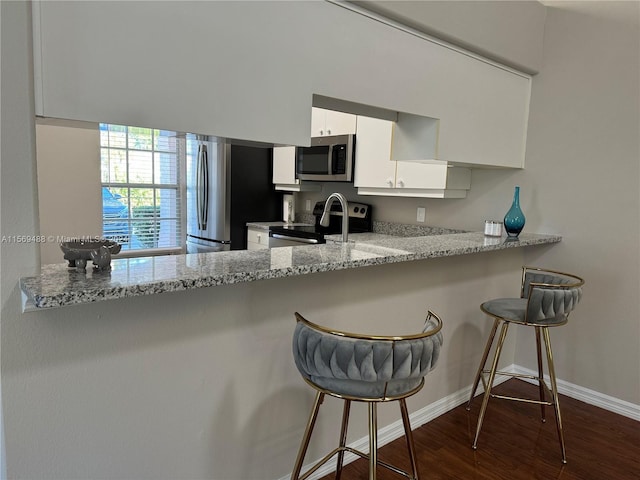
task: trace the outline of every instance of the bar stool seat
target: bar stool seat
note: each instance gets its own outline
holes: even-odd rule
[[[542,421],[545,422],[545,406],[554,406],[556,424],[562,455],[562,462],[566,464],[566,455],[553,356],[548,328],[566,324],[570,313],[580,301],[582,294],[583,279],[572,274],[526,266],[522,270],[520,298],[499,298],[484,302],[480,307],[483,312],[494,318],[494,323],[477,372],[467,406],[469,411],[480,381],[482,381],[485,391],[472,446],[476,450],[489,398],[497,398],[537,404],[541,407]],[[510,323],[535,328],[538,370],[537,376],[498,371],[497,366]],[[539,399],[530,399],[495,395],[491,393],[495,377],[497,374],[536,380],[539,388]],[[542,345],[541,336],[544,342],[546,353],[546,359],[551,387],[545,382],[543,368]],[[499,326],[502,325],[490,368],[485,368]]]
[[[405,399],[423,388],[425,375],[436,366],[442,344],[442,320],[429,310],[422,332],[414,335],[400,336],[370,336],[327,329],[308,321],[298,313],[295,314],[297,323],[293,339],[293,352],[295,363],[304,380],[317,391],[315,400],[300,448],[291,478],[297,480],[304,480],[334,456],[338,454],[336,479],[340,479],[345,451],[369,459],[369,478],[375,480],[377,464],[383,466],[410,479],[418,479],[417,462]],[[399,401],[412,470],[410,474],[377,459],[377,402]],[[320,407],[326,394],[344,400],[344,405],[339,446],[310,468],[304,475],[300,476],[303,463]],[[346,446],[346,438],[351,401],[367,402],[369,407],[369,455]]]

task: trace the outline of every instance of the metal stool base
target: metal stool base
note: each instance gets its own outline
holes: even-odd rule
[[[476,451],[479,437],[489,399],[494,398],[537,404],[541,406],[541,420],[545,423],[545,406],[554,406],[556,425],[560,446],[563,465],[567,463],[566,454],[555,372],[553,357],[548,327],[544,326],[535,326],[538,367],[538,376],[518,374],[508,372],[498,371],[497,367],[510,322],[502,319],[496,318],[484,351],[478,371],[476,375],[466,410],[470,410],[474,397],[481,380],[484,387],[484,394],[472,447]],[[525,378],[537,380],[539,388],[539,400],[535,399],[498,395],[491,393],[496,375],[502,375],[517,378]],[[551,386],[547,385],[544,376],[542,364],[542,346],[541,335],[544,342]],[[498,329],[502,322],[500,333],[490,368],[485,370],[487,360]],[[548,394],[550,400],[545,399]]]
[[[406,397],[412,395],[421,389],[424,381],[415,389],[399,398],[383,399],[370,399],[346,398],[327,391],[322,390],[312,384],[318,390],[304,434],[291,477],[291,480],[305,480],[334,456],[338,455],[335,480],[340,480],[343,467],[344,453],[348,452],[369,460],[369,480],[376,480],[376,469],[378,465],[388,469],[411,480],[419,480],[416,452],[406,404]],[[411,473],[407,472],[392,465],[377,459],[377,403],[394,400],[399,402],[412,471]],[[301,472],[304,460],[319,411],[320,406],[323,402],[325,394],[343,399],[345,403],[343,413],[339,446],[333,450],[307,470],[302,476]],[[364,401],[368,403],[369,429],[369,454],[360,451],[345,445],[346,441],[351,401]]]

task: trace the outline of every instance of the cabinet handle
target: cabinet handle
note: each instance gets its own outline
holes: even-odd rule
[[[398,181],[398,186],[402,188],[403,186],[404,188],[405,184],[403,180],[401,179],[399,180]]]
[[[320,130],[319,133],[322,137],[324,134],[324,130]]]
[[[389,187],[393,187],[393,183],[392,179],[388,179],[387,182],[386,182]]]
[[[331,135],[331,130],[329,129],[327,129],[327,135]]]

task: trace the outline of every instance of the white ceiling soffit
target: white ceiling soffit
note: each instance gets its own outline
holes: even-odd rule
[[[500,1],[491,1],[413,0],[409,1],[401,0],[353,0],[344,2],[334,2],[344,5],[351,4],[434,37],[438,38],[519,70],[531,74],[537,73],[541,67],[544,29],[546,9],[540,2],[528,0]]]

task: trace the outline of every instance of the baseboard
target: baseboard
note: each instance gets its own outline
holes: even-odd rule
[[[640,421],[640,406],[558,379],[557,384],[559,393],[632,419]],[[422,408],[410,415],[412,430],[417,428],[468,401],[472,386],[468,386]],[[405,435],[401,420],[399,420],[378,430],[378,446],[381,447]],[[311,480],[317,480],[335,471],[336,467],[336,459],[334,458],[321,467],[307,478]],[[529,375],[538,375],[536,372],[518,365],[513,364],[500,369],[505,372]],[[367,453],[369,444],[368,435],[353,442],[348,446]],[[345,453],[344,460],[345,465],[360,457],[350,453]],[[493,385],[498,385],[512,377],[497,375]],[[303,467],[303,472],[316,463],[317,459]],[[483,392],[483,387],[481,382],[475,396]],[[287,475],[277,480],[289,480],[291,476]],[[536,380],[522,379],[531,383]]]
[[[640,422],[640,406],[584,387],[570,383],[557,378],[557,385],[559,393],[591,405],[599,407],[612,412]],[[517,365],[513,365],[513,372],[518,374],[531,375],[537,375],[537,372]],[[522,379],[531,383],[535,383],[535,380],[527,379]],[[548,375],[544,377],[548,382]]]

